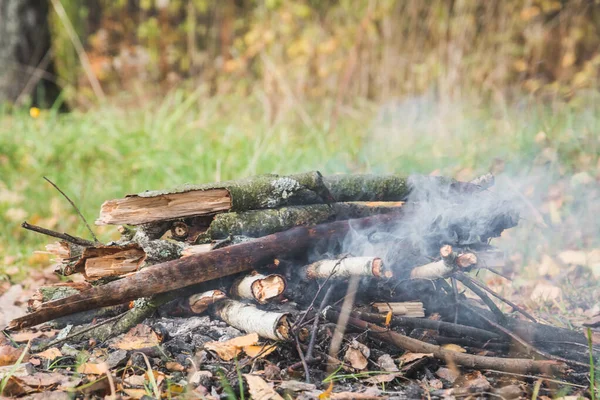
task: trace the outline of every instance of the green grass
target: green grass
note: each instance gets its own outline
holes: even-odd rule
[[[312,104],[281,104],[278,115],[269,122],[260,96],[245,98],[219,97],[209,98],[200,90],[193,92],[175,91],[162,100],[135,106],[103,106],[85,113],[77,111],[62,115],[46,110],[37,118],[30,117],[28,109],[0,113],[0,268],[48,263],[44,256],[31,257],[33,250],[42,250],[48,239],[19,228],[23,220],[76,235],[87,236],[85,228],[69,205],[42,177],[47,176],[68,194],[92,224],[103,201],[130,193],[184,184],[231,179],[262,173],[289,173],[318,169],[324,173],[351,172],[439,173],[466,178],[488,171],[498,158],[506,161],[506,168],[513,176],[533,177],[543,168],[544,190],[582,170],[596,178],[599,166],[600,103],[594,98],[578,104],[546,104],[524,101],[512,106],[471,102],[434,102],[427,96],[380,106],[363,101],[343,109],[335,130],[328,132],[332,103]],[[114,226],[95,229],[102,241],[114,237]],[[301,118],[301,109],[310,119]],[[538,132],[546,132],[543,141]]]

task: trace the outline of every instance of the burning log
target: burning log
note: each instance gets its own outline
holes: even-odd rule
[[[330,277],[337,279],[346,279],[352,276],[358,276],[380,278],[391,278],[394,274],[389,270],[385,269],[383,262],[380,258],[374,257],[348,257],[339,259],[326,259],[315,262],[307,266],[305,272],[308,279],[326,279]]]
[[[373,303],[372,306],[380,313],[386,313],[390,312],[394,315],[401,315],[405,317],[417,318],[421,318],[425,316],[423,305],[421,302],[388,302],[384,303]]]
[[[231,289],[231,295],[236,298],[251,300],[258,302],[259,304],[263,304],[280,296],[284,291],[286,287],[286,282],[283,276],[277,274],[273,274],[266,276],[255,272],[255,273],[243,277],[235,282],[234,283]]]
[[[275,340],[289,340],[290,336],[289,313],[270,312],[261,310],[250,304],[246,304],[234,300],[226,299],[217,303],[214,307],[214,315],[234,327],[249,333],[255,333],[264,338]]]
[[[412,279],[434,279],[445,278],[449,276],[458,268],[467,268],[476,264],[477,262],[477,256],[472,253],[456,254],[450,245],[445,245],[440,250],[441,260],[417,267],[412,270],[410,275]]]

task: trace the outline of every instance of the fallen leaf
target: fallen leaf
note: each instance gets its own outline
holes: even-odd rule
[[[55,359],[63,356],[59,349],[55,347],[53,347],[41,352],[34,355],[51,361]]]
[[[453,351],[455,352],[466,353],[466,350],[460,346],[455,344],[450,343],[440,346],[443,348],[447,350]]]
[[[562,297],[562,292],[561,288],[545,282],[539,282],[534,288],[530,296],[531,300],[532,300],[538,303],[549,301],[558,300]]]
[[[131,375],[123,379],[123,383],[127,385],[127,386],[138,387],[143,387],[147,381],[146,375],[142,375]]]
[[[392,319],[393,315],[392,311],[388,311],[388,313],[386,315],[385,322],[385,326],[388,327],[389,327],[390,324]]]
[[[167,370],[172,371],[178,371],[180,372],[185,370],[185,367],[179,363],[178,362],[168,361],[170,362],[166,362],[165,367]]]
[[[42,331],[38,330],[34,331],[30,330],[28,331],[23,331],[11,333],[10,337],[14,342],[19,343],[24,343],[34,339],[42,337],[49,338],[53,337],[59,332],[57,330]]]
[[[392,357],[388,354],[383,354],[378,358],[377,362],[380,368],[385,371],[390,372],[398,372],[399,370],[394,361]]]
[[[136,350],[150,347],[154,347],[160,344],[159,336],[148,326],[143,324],[139,324],[124,335],[113,342],[109,347],[125,350]]]
[[[105,363],[83,363],[85,364],[81,364],[77,369],[77,372],[82,374],[91,375],[102,375],[106,373],[109,369],[107,364]]]
[[[472,389],[477,392],[484,391],[488,391],[491,387],[490,383],[485,376],[484,377],[480,371],[474,371],[464,375],[460,376],[455,382],[455,386]]]
[[[328,388],[317,397],[322,400],[324,399],[328,399],[330,398],[333,391],[333,381],[330,381]]]
[[[229,361],[236,357],[242,350],[246,346],[255,345],[259,339],[258,334],[252,333],[247,335],[238,337],[222,342],[215,341],[204,344],[205,349],[214,351],[222,360]]]
[[[364,381],[372,384],[376,384],[387,383],[392,381],[400,376],[402,376],[402,373],[398,372],[399,373],[381,374],[377,374],[366,379]]]
[[[420,359],[427,357],[433,357],[433,353],[418,353],[406,352],[400,357],[399,357],[398,361],[402,364],[407,364]]]
[[[147,396],[147,391],[144,389],[129,388],[125,388],[121,390],[127,394],[127,396],[128,396],[133,399],[141,399],[142,397]]]
[[[288,390],[296,392],[301,391],[312,391],[316,389],[316,385],[299,381],[291,380],[289,381],[282,381],[279,386],[280,389],[284,390]]]
[[[21,355],[25,349],[16,348],[10,345],[6,344],[0,346],[0,366],[12,365],[18,361]],[[24,360],[27,360],[27,355],[25,355]]]
[[[255,375],[248,374],[244,374],[244,376],[248,385],[248,389],[252,399],[259,400],[283,400],[283,398],[264,380],[260,377]]]
[[[583,266],[587,265],[587,254],[583,251],[567,250],[558,254],[558,257],[563,263],[568,264],[579,265]]]
[[[454,368],[440,367],[435,373],[437,376],[451,383],[454,383],[460,376],[460,371],[456,368]]]
[[[273,344],[271,345],[253,345],[243,346],[243,350],[248,356],[253,358],[256,357],[263,358],[275,351],[277,348],[277,346]]]
[[[361,370],[365,369],[368,365],[368,358],[370,355],[370,350],[366,345],[362,344],[355,340],[353,340],[346,352],[344,358],[345,361],[349,362],[354,369]]]

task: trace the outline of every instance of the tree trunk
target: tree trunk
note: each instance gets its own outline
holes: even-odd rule
[[[49,107],[57,98],[60,90],[54,81],[54,67],[52,59],[48,21],[49,4],[48,0],[0,0],[0,104],[7,102],[15,103],[25,100],[26,96],[31,96],[32,105]]]

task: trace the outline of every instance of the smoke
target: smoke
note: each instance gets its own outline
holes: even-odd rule
[[[359,159],[370,171],[379,173],[444,175],[467,181],[491,170],[496,177],[496,185],[476,195],[452,194],[446,184],[426,176],[412,180],[413,190],[407,203],[407,213],[395,226],[364,229],[354,227],[341,245],[342,252],[349,254],[379,256],[387,263],[401,269],[414,267],[435,257],[441,245],[450,244],[460,247],[476,247],[488,242],[504,250],[514,272],[531,277],[545,273],[538,267],[545,256],[557,258],[568,249],[584,253],[588,260],[600,251],[600,175],[599,144],[597,134],[596,111],[553,104],[549,106],[522,101],[514,106],[505,102],[483,105],[476,101],[449,101],[427,94],[389,103],[382,106],[367,135]],[[584,265],[600,279],[600,260]],[[518,226],[504,232],[500,238],[493,237],[503,225],[507,227],[518,221]]]
[[[486,246],[489,239],[499,236],[503,230],[516,225],[518,221],[518,210],[510,195],[506,195],[488,190],[473,192],[460,191],[447,180],[423,176],[414,176],[409,179],[412,190],[406,202],[402,214],[394,224],[383,226],[372,226],[366,229],[351,225],[351,230],[342,243],[342,252],[346,254],[374,256],[382,257],[385,264],[393,268],[400,277],[406,275],[411,268],[427,262],[438,255],[440,247],[447,244],[457,248],[478,248]]]

